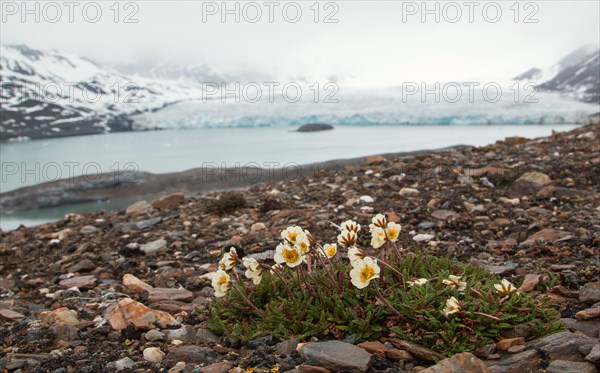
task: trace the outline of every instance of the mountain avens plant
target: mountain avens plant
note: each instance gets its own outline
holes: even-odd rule
[[[341,223],[337,242],[320,244],[309,232],[295,225],[281,232],[282,242],[277,246],[273,266],[250,258],[239,259],[234,248],[225,254],[212,281],[216,297],[210,306],[211,318],[210,327],[213,331],[244,342],[269,334],[282,339],[315,337],[340,339],[352,334],[357,339],[371,340],[383,337],[397,337],[417,343],[446,355],[473,350],[482,345],[494,342],[500,338],[500,333],[520,324],[530,325],[536,337],[561,330],[560,314],[544,300],[540,301],[520,292],[512,283],[491,274],[485,269],[446,258],[406,253],[395,245],[401,230],[400,224],[388,221],[384,215],[377,214],[369,226],[372,247],[379,250],[378,257],[368,256],[367,251],[357,246],[357,239],[361,231],[361,225],[351,220]]]

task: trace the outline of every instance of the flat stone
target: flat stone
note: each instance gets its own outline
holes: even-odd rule
[[[517,337],[515,338],[509,338],[503,339],[497,342],[496,344],[496,348],[501,351],[505,351],[514,346],[521,345],[523,345],[525,341],[523,337]]]
[[[164,209],[179,205],[185,203],[185,197],[183,193],[175,193],[153,201],[151,206],[156,209]]]
[[[156,302],[164,300],[180,301],[191,302],[194,297],[192,292],[186,289],[158,288],[148,289],[148,302]]]
[[[205,344],[214,344],[218,343],[220,338],[209,330],[207,329],[201,328],[199,329],[198,329],[196,333],[195,338],[198,343]],[[286,342],[281,342],[284,343]]]
[[[531,349],[532,348],[541,351],[548,359],[553,360],[584,361],[583,357],[578,348],[585,346],[592,346],[598,343],[597,339],[573,333],[567,331],[549,335],[532,341],[528,342],[527,346]]]
[[[503,359],[494,361],[486,361],[486,364],[490,373],[514,373],[537,372],[542,368],[543,360],[541,354],[535,350],[527,350],[520,353],[507,355]]]
[[[545,373],[598,373],[594,365],[588,362],[578,362],[559,360],[553,360],[549,365]]]
[[[371,364],[371,355],[361,348],[345,342],[337,341],[328,341],[306,344],[300,351],[306,360],[307,364],[319,366],[334,371],[357,373],[366,372]]]
[[[512,272],[516,269],[518,265],[512,262],[508,262],[503,265],[495,265],[489,264],[483,261],[475,259],[472,259],[471,262],[481,267],[486,269],[494,274],[500,275],[504,275]]]
[[[553,229],[543,229],[529,236],[525,241],[521,242],[519,246],[527,246],[535,244],[539,240],[546,242],[553,243],[573,236],[570,233]]]
[[[384,344],[378,341],[366,341],[368,342],[363,342],[357,345],[361,348],[372,354],[375,354],[381,356],[385,356],[385,352],[389,349]]]
[[[0,309],[0,317],[10,320],[20,320],[25,318],[26,316],[18,312],[13,311],[9,309]]]
[[[590,308],[582,310],[576,313],[575,316],[578,320],[583,320],[600,319],[600,307],[596,307],[594,308]]]
[[[571,318],[562,318],[561,320],[568,329],[572,331],[577,331],[582,333],[590,337],[594,338],[598,338],[600,335],[600,321],[592,320],[586,320],[584,321]]]
[[[87,226],[82,227],[79,232],[81,234],[91,234],[95,233],[99,231],[99,229],[94,226],[90,225],[85,225]]]
[[[311,365],[304,363],[300,365],[299,365],[297,369],[297,372],[304,373],[330,373],[332,372],[328,369],[321,367]],[[290,372],[294,372],[295,373],[294,371],[290,371]]]
[[[441,360],[446,357],[430,349],[408,341],[393,338],[388,341],[395,347],[410,352],[414,356],[420,359],[428,361],[432,361]]]
[[[521,337],[527,340],[527,339],[533,335],[533,328],[530,326],[526,324],[516,324],[512,329],[506,330],[505,330],[500,333],[503,338],[517,338]]]
[[[519,289],[524,292],[529,292],[533,291],[540,281],[541,275],[537,274],[526,274],[522,284]]]
[[[542,186],[550,184],[552,180],[551,180],[549,176],[543,173],[534,171],[533,172],[529,172],[525,173],[520,177],[516,180],[519,181],[525,181],[540,185]]]
[[[74,265],[68,268],[68,272],[71,273],[90,271],[94,270],[96,267],[96,265],[92,260],[88,259],[83,259]]]
[[[161,222],[163,217],[159,216],[157,217],[156,217],[144,220],[138,221],[135,223],[135,229],[140,230],[146,229],[151,227]]]
[[[442,360],[433,366],[420,371],[420,373],[488,373],[489,371],[485,363],[472,354],[467,352],[465,353],[460,353],[448,358]]]
[[[130,274],[124,274],[122,281],[123,285],[126,291],[130,292],[139,293],[145,291],[153,290],[152,286],[146,283],[135,276]]]
[[[279,355],[291,355],[296,349],[299,343],[299,339],[295,338],[291,339],[278,343],[274,348],[275,353]]]
[[[206,348],[193,345],[186,345],[182,346],[176,347],[170,349],[165,358],[165,363],[168,367],[174,365],[178,362],[182,361],[186,363],[199,364],[210,364],[214,363],[218,360],[220,355],[211,348]]]
[[[425,221],[420,223],[419,223],[416,228],[419,230],[427,230],[432,229],[436,227],[436,223],[429,221]]]
[[[97,281],[96,277],[93,275],[87,275],[85,276],[77,276],[59,281],[59,286],[64,289],[68,289],[74,287],[81,289],[93,289]]]
[[[408,196],[416,196],[420,193],[419,190],[412,188],[402,188],[399,192],[400,195],[403,196],[407,197]]]
[[[433,234],[418,234],[412,237],[415,242],[427,242],[431,240],[435,237]]]
[[[600,281],[594,282],[587,283],[580,289],[579,296],[579,300],[582,302],[586,302],[593,303],[600,302]]]
[[[414,356],[407,351],[393,348],[386,351],[385,354],[388,359],[396,361],[410,361],[414,360]]]
[[[151,254],[156,252],[162,249],[167,246],[167,241],[163,239],[159,239],[142,245],[140,246],[140,250],[146,254]]]
[[[450,218],[454,218],[459,216],[459,214],[453,211],[449,210],[436,210],[431,213],[431,216],[437,219],[444,220],[446,220]]]
[[[164,339],[165,337],[164,333],[156,329],[153,329],[145,333],[145,336],[146,340],[151,341],[159,341]]]
[[[144,214],[149,212],[152,210],[152,206],[148,203],[145,201],[138,201],[128,207],[125,211],[127,215],[135,215]]]
[[[218,362],[220,363],[215,363],[205,367],[201,368],[200,372],[203,373],[226,373],[230,371],[233,367],[233,364],[230,362]]]
[[[595,344],[592,349],[588,355],[586,355],[585,360],[586,360],[594,364],[596,364],[600,363],[600,344]]]
[[[172,327],[181,325],[173,316],[166,312],[158,310],[154,310],[152,311],[155,316],[155,324],[162,328],[166,329],[170,329]]]

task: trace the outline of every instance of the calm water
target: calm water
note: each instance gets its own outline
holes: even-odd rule
[[[566,131],[576,127],[571,125],[520,125],[382,126],[340,126],[331,131],[308,133],[293,132],[294,127],[226,128],[124,133],[1,144],[0,155],[2,170],[1,191],[5,192],[37,183],[86,174],[91,178],[101,173],[111,173],[118,169],[125,169],[161,173],[181,171],[214,164],[227,167],[257,165],[269,167],[293,164],[304,164],[335,159],[352,158],[366,155],[440,148],[460,144],[481,146],[509,136],[537,137],[550,135],[553,130]],[[4,229],[11,229],[21,224],[31,225],[62,218],[66,213],[92,211],[102,208],[111,209],[123,208],[132,201],[112,201],[106,204],[85,204],[11,214],[0,214],[0,226]]]

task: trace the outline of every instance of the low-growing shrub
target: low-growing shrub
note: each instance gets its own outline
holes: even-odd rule
[[[399,225],[387,222],[383,215],[377,215],[370,226],[372,248],[381,250],[378,258],[366,256],[364,251],[356,247],[360,225],[351,221],[344,222],[336,244],[318,244],[311,234],[298,227],[290,227],[282,232],[283,241],[276,249],[275,261],[279,264],[270,266],[250,258],[243,258],[245,273],[237,270],[239,259],[234,248],[225,254],[213,279],[216,298],[210,306],[211,318],[210,327],[213,331],[244,342],[269,334],[282,339],[296,338],[307,339],[311,337],[340,339],[352,334],[356,339],[372,340],[382,337],[396,337],[417,343],[449,356],[455,353],[474,350],[481,345],[491,343],[500,338],[500,333],[520,324],[531,325],[535,337],[561,330],[560,314],[544,301],[539,302],[528,295],[520,292],[509,282],[491,274],[485,269],[446,258],[415,254],[404,254],[395,245],[400,229]],[[338,245],[345,248],[350,263],[338,253]]]
[[[230,213],[243,208],[247,207],[247,202],[244,196],[237,192],[227,192],[218,199],[211,200],[207,203],[205,207],[205,211],[209,213],[219,214]]]

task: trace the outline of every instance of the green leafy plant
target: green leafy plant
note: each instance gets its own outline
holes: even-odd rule
[[[380,258],[367,257],[364,251],[356,247],[357,235],[361,226],[344,223],[337,243],[346,248],[350,263],[338,253],[335,244],[319,245],[309,233],[297,227],[290,227],[282,233],[283,243],[277,247],[275,259],[279,264],[271,266],[244,257],[245,276],[253,281],[242,281],[242,275],[235,270],[239,259],[233,248],[225,255],[213,280],[217,297],[210,305],[210,328],[215,332],[246,342],[267,334],[283,339],[295,338],[306,339],[311,337],[340,339],[351,334],[358,339],[372,340],[382,337],[396,337],[417,343],[449,356],[458,352],[469,351],[500,338],[500,333],[520,324],[530,325],[536,337],[561,330],[560,314],[545,301],[538,302],[526,294],[521,293],[509,282],[491,274],[485,269],[446,258],[415,254],[402,254],[394,244],[400,229],[378,215],[370,226],[372,247],[381,249]],[[343,228],[354,227],[353,231]]]

